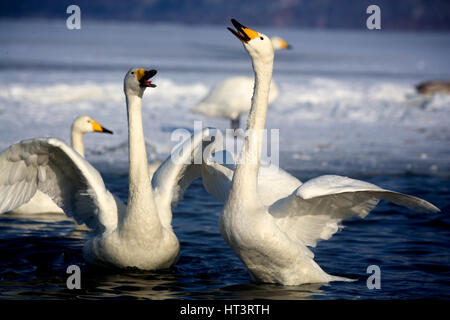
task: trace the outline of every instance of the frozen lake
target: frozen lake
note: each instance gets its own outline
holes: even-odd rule
[[[65,21],[37,21],[19,22],[3,20],[0,25],[0,149],[25,138],[55,136],[69,142],[71,121],[78,115],[89,114],[116,133],[112,136],[92,135],[85,138],[89,159],[105,170],[110,167],[126,169],[126,117],[122,84],[124,73],[131,67],[150,67],[159,70],[155,80],[159,88],[146,91],[144,102],[144,129],[152,158],[164,158],[175,144],[170,137],[175,128],[193,129],[194,120],[202,120],[204,125],[225,129],[229,124],[227,120],[208,118],[191,113],[190,109],[204,97],[212,86],[228,76],[252,75],[250,61],[242,47],[223,26],[148,25],[84,22],[81,30],[66,30]],[[281,166],[287,169],[348,174],[396,174],[411,173],[449,176],[450,172],[450,96],[439,95],[429,100],[415,94],[414,85],[425,80],[450,79],[448,60],[450,49],[449,33],[399,33],[360,31],[313,31],[261,28],[262,33],[283,36],[293,46],[293,50],[276,52],[274,78],[282,93],[269,109],[267,128],[280,128]]]

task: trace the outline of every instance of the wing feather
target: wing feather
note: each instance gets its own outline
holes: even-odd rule
[[[62,208],[67,215],[74,218],[80,224],[85,223],[91,228],[99,232],[115,228],[117,224],[118,208],[123,209],[123,204],[119,203],[106,188],[100,174],[79,154],[59,140],[52,138],[48,139],[35,139],[23,141],[11,146],[0,154],[0,213],[12,210],[29,201],[38,190],[50,196],[55,203]]]
[[[152,180],[152,185],[161,221],[166,226],[170,226],[172,218],[171,208],[176,206],[178,202],[183,196],[186,189],[193,181],[201,176],[201,164],[203,161],[203,151],[213,142],[216,137],[217,129],[211,128],[206,128],[182,142],[160,166],[154,174]]]
[[[341,221],[352,217],[365,218],[381,199],[390,201],[417,211],[434,212],[440,211],[437,207],[422,199],[412,196],[384,189],[369,183],[344,177],[330,175],[312,179],[302,185],[290,195],[285,198],[279,200],[269,207],[269,211],[275,219],[278,226],[292,239],[307,245],[314,247],[319,240],[326,240],[339,230]]]

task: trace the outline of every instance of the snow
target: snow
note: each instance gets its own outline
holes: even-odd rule
[[[159,70],[154,82],[159,87],[145,91],[143,110],[144,126],[151,159],[160,159],[166,156],[178,141],[171,141],[171,133],[178,128],[193,130],[195,120],[203,120],[203,125],[227,129],[228,120],[208,118],[190,111],[216,83],[230,76],[251,75],[250,60],[242,47],[223,26],[145,25],[107,22],[83,21],[81,30],[66,30],[65,21],[1,20],[0,28],[0,150],[20,140],[36,137],[54,136],[69,142],[71,122],[79,115],[87,114],[112,131],[114,135],[91,134],[85,137],[87,157],[103,170],[127,167],[127,129],[122,80],[125,73],[130,67],[150,67]],[[280,165],[289,170],[345,174],[395,174],[410,173],[440,175],[450,175],[450,96],[440,95],[427,99],[416,94],[414,86],[421,81],[450,78],[448,59],[450,51],[450,36],[444,33],[402,33],[358,31],[324,31],[262,28],[261,32],[271,35],[281,35],[295,49],[276,53],[274,79],[280,88],[280,95],[268,110],[267,128],[280,130]]]

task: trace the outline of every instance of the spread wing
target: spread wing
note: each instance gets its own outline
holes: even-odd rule
[[[269,211],[275,219],[278,226],[283,231],[292,239],[309,246],[314,247],[318,241],[328,239],[338,231],[340,222],[345,219],[353,217],[365,218],[381,199],[390,201],[417,211],[432,212],[440,211],[437,207],[422,199],[408,195],[383,189],[375,185],[362,181],[334,175],[326,175],[309,180],[294,191],[291,195],[279,200],[269,207]]]
[[[226,149],[215,152],[205,159],[202,168],[202,181],[206,191],[222,202],[226,201],[230,190],[235,168],[236,170],[235,159],[237,158],[233,152]],[[258,195],[263,205],[269,206],[276,201],[289,195],[302,184],[297,178],[275,165],[266,163],[266,161],[262,160],[258,175]],[[225,143],[225,147],[233,144]]]
[[[199,132],[193,135],[178,145],[163,163],[162,163],[154,174],[152,180],[152,184],[154,195],[161,221],[166,226],[170,226],[172,217],[171,214],[171,208],[177,205],[178,201],[182,198],[185,191],[192,181],[201,177],[201,167],[203,160],[203,153],[214,141],[216,137],[216,129],[212,128],[206,128]]]
[[[75,151],[59,140],[51,138],[49,139],[36,139],[28,140],[12,145],[0,154],[0,213],[12,210],[29,201],[38,190],[50,196],[55,203],[64,210],[67,215],[74,218],[80,224],[84,223],[99,233],[109,229],[114,229],[117,225],[118,211],[125,209],[124,205],[107,190],[101,177],[97,170]]]
[[[217,199],[223,202],[227,200],[235,168],[233,155],[225,150],[221,150],[210,155],[204,162],[201,168],[202,182],[206,191]]]

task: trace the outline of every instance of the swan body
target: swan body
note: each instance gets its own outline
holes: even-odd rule
[[[229,77],[215,85],[203,100],[193,108],[194,112],[210,117],[214,117],[228,119],[231,121],[231,127],[235,129],[239,128],[239,118],[248,112],[251,104],[252,90],[254,86],[254,78],[243,76]],[[269,98],[269,103],[271,103],[279,96],[279,88],[272,80]]]
[[[185,189],[200,170],[199,165],[191,165],[189,160],[202,146],[203,136],[210,134],[207,128],[186,141],[183,146],[187,145],[192,151],[183,153],[182,161],[172,161],[171,156],[156,170],[151,183],[149,174],[141,174],[148,171],[141,112],[142,98],[145,88],[154,86],[149,79],[157,72],[140,69],[132,69],[125,75],[124,86],[128,115],[129,145],[129,197],[127,206],[107,190],[99,172],[86,161],[80,154],[57,139],[31,139],[11,146],[0,154],[0,213],[10,211],[31,199],[38,190],[48,195],[69,217],[73,217],[79,224],[85,224],[94,231],[94,236],[86,243],[83,249],[84,258],[89,263],[112,268],[136,268],[146,270],[151,270],[167,268],[177,261],[179,252],[179,242],[171,227],[172,214],[171,209],[181,197],[180,193]]]
[[[47,195],[38,190],[37,190],[34,196],[28,202],[13,210],[9,213],[18,214],[27,214],[25,215],[34,214],[51,213],[60,214],[64,214],[64,211]]]
[[[422,199],[383,189],[369,183],[340,176],[321,176],[302,184],[290,193],[269,204],[261,198],[258,186],[261,146],[265,124],[274,54],[267,36],[252,30],[231,19],[236,30],[228,28],[242,43],[251,58],[255,75],[255,85],[244,145],[240,155],[240,161],[235,167],[225,205],[219,220],[219,228],[222,236],[245,265],[254,281],[287,285],[297,285],[307,283],[318,283],[348,279],[327,274],[314,260],[314,255],[308,247],[314,247],[318,241],[328,239],[339,230],[339,223],[344,219],[357,216],[364,218],[381,198],[417,210],[435,212],[440,210]]]
[[[254,85],[254,78],[243,76],[230,77],[220,82],[213,87],[205,98],[200,103],[193,107],[192,111],[209,117],[225,118],[231,120],[231,128],[236,129],[240,127],[240,117],[248,112],[251,104],[252,92]],[[271,42],[274,50],[290,49],[291,47],[285,40],[280,37],[272,37]],[[269,105],[279,96],[279,87],[272,80],[269,97]]]
[[[96,132],[113,134],[112,132],[102,126],[90,116],[83,115],[76,118],[73,123],[71,129],[71,134],[72,148],[84,157],[84,147],[83,138],[84,134]],[[22,214],[58,213],[63,214],[63,210],[47,195],[38,190],[37,190],[34,196],[28,202],[17,208],[11,211],[11,213]]]

